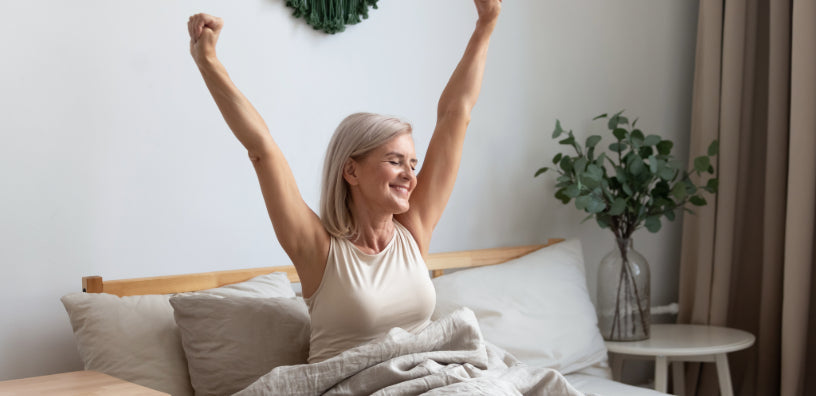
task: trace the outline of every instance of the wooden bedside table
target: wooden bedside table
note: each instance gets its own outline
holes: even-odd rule
[[[754,344],[755,336],[745,331],[722,327],[699,325],[673,324],[653,324],[650,329],[651,336],[647,340],[628,342],[619,342],[605,341],[606,346],[610,353],[610,361],[614,378],[619,380],[622,366],[622,359],[630,357],[655,359],[655,390],[666,393],[668,364],[672,362],[716,362],[721,396],[733,396],[730,373],[726,353],[745,349]],[[674,392],[681,396],[684,392],[684,376],[682,364],[673,364]]]
[[[6,381],[0,382],[0,396],[15,395],[51,395],[58,396],[81,395],[153,396],[168,395],[168,394],[116,378],[109,375],[93,371],[79,371],[66,373]]]

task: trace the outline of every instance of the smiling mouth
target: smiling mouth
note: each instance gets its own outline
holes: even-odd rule
[[[390,187],[402,193],[407,194],[409,193],[409,191],[408,187],[404,186],[392,185]]]

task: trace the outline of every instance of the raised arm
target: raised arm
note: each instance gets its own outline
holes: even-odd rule
[[[296,267],[306,295],[316,289],[322,277],[329,246],[329,237],[318,217],[302,199],[291,170],[281,151],[270,135],[267,125],[257,111],[231,80],[225,68],[217,58],[215,49],[223,24],[223,19],[204,14],[198,14],[191,17],[188,23],[191,53],[214,100],[230,129],[247,150],[258,177],[267,209],[278,239]]]
[[[502,4],[502,0],[475,0],[478,16],[476,27],[469,41],[463,56],[453,73],[439,100],[437,112],[437,123],[420,172],[417,176],[417,185],[411,197],[409,211],[396,217],[411,231],[418,244],[423,255],[427,254],[432,232],[439,220],[451,194],[459,167],[466,130],[470,120],[471,111],[475,104],[480,92],[490,38],[498,19]]]

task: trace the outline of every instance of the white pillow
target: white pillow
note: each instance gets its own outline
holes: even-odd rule
[[[607,351],[597,325],[596,313],[588,295],[580,240],[568,240],[499,265],[463,270],[433,279],[437,294],[437,302],[434,319],[447,314],[462,306],[469,307],[476,314],[485,339],[505,349],[527,364],[538,367],[553,368],[565,374],[572,373],[597,364],[606,365]]]
[[[110,294],[81,292],[67,295],[60,298],[69,316],[78,350],[86,370],[94,370],[177,396],[193,395],[179,331],[174,320],[172,307],[169,302],[171,295],[149,295],[120,297]],[[275,297],[295,297],[285,273],[274,273],[256,277],[248,281],[195,293],[217,295],[228,298],[236,296]]]

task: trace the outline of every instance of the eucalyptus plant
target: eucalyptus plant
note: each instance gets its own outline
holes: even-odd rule
[[[714,176],[713,158],[718,154],[718,140],[710,144],[706,155],[695,157],[691,170],[684,170],[684,162],[675,159],[671,154],[674,143],[657,135],[648,135],[636,128],[637,118],[630,125],[622,110],[610,117],[605,113],[595,117],[592,121],[608,118],[607,126],[615,141],[608,146],[609,153],[597,151],[603,139],[600,135],[590,135],[584,145],[578,142],[572,130],[566,132],[557,119],[552,136],[556,140],[566,133],[566,137],[557,142],[572,149],[575,154],[557,153],[552,161],[558,173],[555,196],[566,205],[574,199],[576,208],[590,214],[584,221],[594,217],[601,228],[609,228],[618,239],[629,240],[636,229],[643,226],[652,233],[660,230],[663,216],[673,222],[678,208],[686,209],[688,203],[697,206],[707,205],[702,192],[717,193],[719,180]],[[700,180],[709,177],[704,185],[696,185],[690,175],[697,175]],[[542,167],[535,173],[536,177],[548,171],[551,167]]]
[[[642,226],[652,233],[660,230],[663,216],[672,222],[679,208],[690,211],[685,205],[706,206],[702,192],[717,193],[719,180],[714,176],[713,158],[718,154],[718,141],[712,141],[706,155],[696,157],[690,170],[684,170],[684,163],[671,156],[673,142],[653,134],[647,135],[636,127],[637,118],[630,125],[622,110],[610,117],[606,113],[595,117],[592,121],[608,118],[607,126],[614,140],[608,147],[608,153],[598,150],[603,139],[600,135],[590,135],[582,146],[571,130],[566,133],[557,119],[552,137],[575,153],[557,153],[552,161],[558,174],[555,196],[565,204],[575,199],[575,207],[590,214],[584,221],[594,218],[601,228],[609,228],[615,235],[621,261],[617,285],[613,291],[615,296],[614,301],[599,302],[599,326],[608,340],[638,339],[637,324],[641,326],[644,337],[648,337],[649,309],[648,275],[640,291],[637,278],[639,272],[630,260],[629,244],[633,233]],[[535,173],[536,177],[548,171],[550,167],[542,167]],[[698,180],[708,179],[703,186],[695,184],[692,175]],[[612,314],[605,310],[611,304]]]

